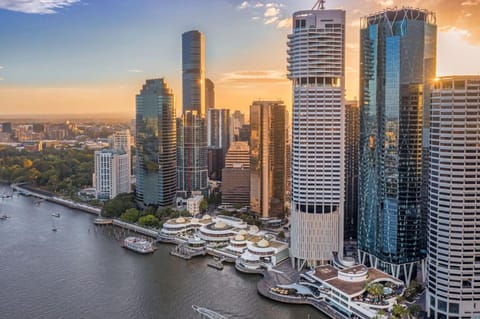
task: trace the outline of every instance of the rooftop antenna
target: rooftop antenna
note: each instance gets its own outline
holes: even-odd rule
[[[312,9],[313,10],[321,10],[319,9],[324,10],[325,8],[325,4],[326,0],[317,0],[315,4]]]

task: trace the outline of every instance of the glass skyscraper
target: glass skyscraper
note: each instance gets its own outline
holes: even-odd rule
[[[137,143],[136,154],[137,159],[136,180],[136,198],[138,203],[145,206],[152,205],[166,207],[174,204],[176,192],[176,130],[174,96],[164,79],[152,79],[146,81],[136,99],[136,139]]]
[[[414,265],[426,258],[426,215],[422,208],[422,132],[428,130],[429,90],[428,83],[435,77],[436,55],[436,29],[434,13],[423,10],[405,8],[403,9],[390,9],[362,18],[361,24],[360,97],[359,214],[358,238],[359,254],[362,262],[386,271],[397,277],[402,277],[408,282],[413,275]]]
[[[182,70],[183,112],[191,110],[197,111],[199,115],[205,116],[206,112],[205,107],[205,39],[203,33],[197,30],[192,30],[182,34]]]

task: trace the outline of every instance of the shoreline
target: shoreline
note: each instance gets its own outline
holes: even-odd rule
[[[274,294],[269,290],[272,286],[273,282],[268,280],[270,276],[268,270],[259,271],[254,273],[250,273],[239,270],[235,265],[236,270],[244,274],[262,275],[263,278],[257,282],[257,293],[262,297],[274,301],[294,305],[308,305],[319,311],[324,315],[333,319],[348,319],[330,307],[327,303],[316,300],[308,300],[308,298],[296,297],[287,297]],[[33,190],[24,188],[16,184],[8,185],[9,187],[21,195],[27,196],[31,196],[63,206],[81,211],[87,213],[100,216],[101,209],[91,206],[79,203],[71,200],[67,200],[56,196],[49,196]],[[124,229],[128,229],[155,239],[158,243],[167,244],[176,244],[176,242],[166,242],[158,241],[158,232],[153,230],[129,223],[123,222],[117,219],[112,219],[111,225]],[[207,249],[207,254],[211,256],[216,256],[219,254],[213,249]],[[288,259],[281,264],[288,262]]]

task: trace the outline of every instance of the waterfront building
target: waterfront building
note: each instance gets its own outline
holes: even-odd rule
[[[402,295],[404,291],[404,285],[402,281],[394,277],[374,268],[368,268],[363,265],[355,265],[342,269],[338,269],[330,265],[323,265],[300,275],[300,284],[311,291],[311,297],[318,300],[324,300],[337,311],[351,318],[355,317],[364,319],[377,318],[382,318],[381,311],[385,314],[392,310],[393,306],[397,303],[398,296]],[[367,291],[367,285],[380,285],[383,289],[383,295],[381,299],[372,297]]]
[[[312,10],[299,11],[293,14],[292,32],[288,37],[288,78],[292,81],[293,99],[292,130],[292,169],[291,232],[291,251],[292,262],[297,269],[326,263],[331,260],[333,251],[343,255],[344,189],[344,153],[345,125],[344,102],[345,82],[344,78],[345,52],[345,10],[325,10],[320,0]]]
[[[208,109],[207,114],[207,134],[208,156],[208,174],[210,179],[217,180],[222,180],[222,170],[224,167],[224,162],[225,156],[230,146],[231,137],[230,136],[230,115],[228,109]]]
[[[434,83],[431,95],[429,176],[428,221],[428,273],[427,308],[431,319],[450,318],[476,318],[480,316],[480,243],[478,228],[480,224],[480,128],[479,124],[480,112],[480,76],[452,76],[438,78]]]
[[[250,210],[261,218],[283,218],[285,214],[286,170],[286,154],[287,128],[286,123],[287,119],[286,108],[282,101],[254,101],[250,107],[250,192]]]
[[[214,88],[215,88],[213,81],[207,78],[205,80],[205,106],[208,113],[209,108],[210,109],[216,108],[215,107],[215,92]]]
[[[111,199],[121,193],[127,193],[131,192],[130,176],[128,160],[129,160],[127,153],[121,151],[104,149],[105,150],[95,151],[94,156],[94,186],[96,190],[97,198],[101,200],[106,200]]]
[[[142,205],[154,205],[162,207],[167,207],[173,205],[175,201],[176,189],[176,131],[174,95],[164,79],[154,79],[146,81],[136,99],[136,178],[136,201]]]
[[[344,237],[345,241],[357,240],[358,197],[358,164],[359,142],[359,126],[360,126],[358,101],[346,101],[345,106],[346,121],[345,144],[345,207],[344,211],[345,216],[344,227]]]
[[[221,186],[222,196],[222,205],[229,206],[241,205],[246,207],[250,202],[250,150],[248,144],[245,142],[233,142],[226,155],[225,162],[225,167],[222,171],[223,182]]]
[[[115,150],[121,151],[126,153],[128,157],[128,166],[129,166],[128,170],[132,175],[131,165],[132,167],[131,145],[132,135],[131,137],[130,131],[129,129],[125,129],[127,130],[118,131],[114,133],[111,137],[112,141],[112,148]]]
[[[183,107],[182,112],[189,111],[196,111],[198,115],[205,116],[206,112],[205,107],[205,39],[203,33],[197,30],[192,30],[182,34],[182,73]]]
[[[229,246],[241,244],[243,239],[246,242],[246,247],[241,255],[236,259],[235,264],[236,269],[242,272],[249,273],[263,273],[265,265],[271,264],[274,267],[289,257],[288,243],[275,240],[272,238],[268,238],[265,236],[255,236],[257,238],[252,238],[254,236],[236,235],[231,241]]]
[[[201,195],[195,195],[187,199],[187,211],[193,216],[197,216],[199,213],[200,215],[200,205],[204,197]]]
[[[428,83],[434,78],[436,59],[436,29],[434,13],[418,9],[404,8],[402,9],[388,9],[363,18],[361,22],[360,105],[359,182],[358,246],[361,262],[386,271],[398,278],[402,278],[408,283],[415,274],[415,264],[421,264],[425,274],[426,240],[426,216],[422,210],[422,130],[428,124],[423,118],[428,109]]]
[[[196,110],[192,111],[185,111],[181,118],[177,119],[177,189],[188,195],[195,191],[200,191],[206,195],[208,184],[208,157],[206,131],[205,118],[201,116]]]

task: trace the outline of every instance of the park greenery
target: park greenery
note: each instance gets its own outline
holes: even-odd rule
[[[54,193],[61,195],[73,197],[79,190],[92,184],[92,175],[94,170],[93,151],[89,150],[75,149],[70,149],[58,150],[49,148],[41,152],[28,152],[24,150],[18,150],[12,147],[6,146],[0,146],[0,181],[6,183],[28,183]]]

